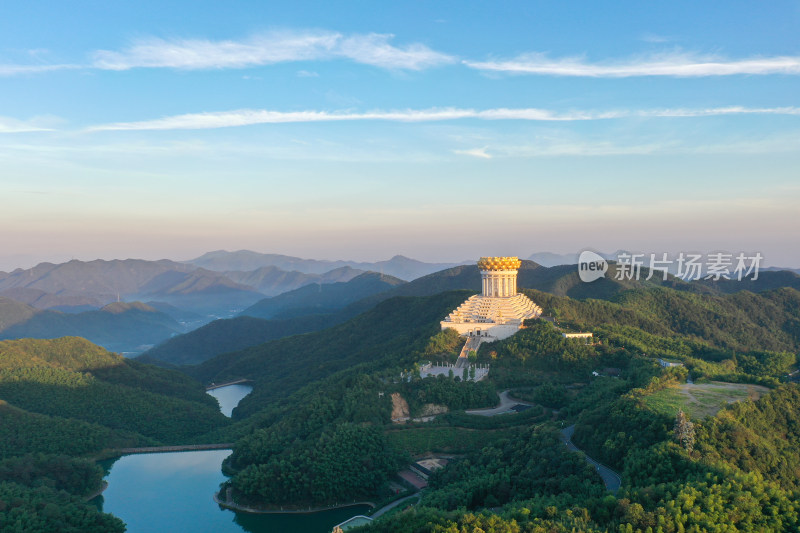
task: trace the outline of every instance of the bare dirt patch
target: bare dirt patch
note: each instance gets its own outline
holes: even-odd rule
[[[391,394],[392,404],[392,411],[391,418],[394,423],[401,423],[407,421],[410,415],[409,407],[407,401],[402,397],[400,393],[396,392]]]

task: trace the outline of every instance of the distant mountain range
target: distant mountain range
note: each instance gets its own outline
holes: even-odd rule
[[[152,261],[132,259],[83,261],[75,260],[60,264],[42,263],[29,269],[17,269],[12,272],[0,272],[0,295],[39,309],[52,309],[67,312],[80,312],[96,309],[115,301],[152,301],[170,305],[187,312],[214,317],[232,316],[267,296],[275,296],[307,285],[346,282],[368,271],[407,281],[454,265],[450,263],[426,263],[397,255],[390,260],[371,263],[348,261],[325,261],[246,251],[232,252],[217,251],[206,254],[192,261],[182,262],[167,260]]]
[[[305,286],[315,284],[325,284],[349,281],[366,271],[347,267],[340,267],[321,274],[317,274],[283,270],[275,266],[264,266],[251,271],[225,271],[223,275],[236,282],[251,287],[267,296],[273,296]]]
[[[0,338],[82,336],[113,351],[135,351],[139,346],[161,343],[180,333],[193,330],[217,318],[233,317],[240,313],[266,319],[268,324],[257,322],[253,333],[245,337],[254,342],[323,328],[350,318],[393,296],[425,296],[456,289],[480,290],[480,276],[475,263],[458,265],[422,262],[400,256],[372,263],[302,259],[289,256],[242,251],[238,252],[210,252],[192,262],[129,260],[72,261],[61,264],[43,263],[32,268],[0,273]],[[795,272],[763,270],[757,281],[701,281],[686,283],[673,277],[666,281],[614,280],[614,264],[607,277],[590,284],[580,282],[574,265],[545,266],[525,260],[519,272],[519,286],[577,298],[612,298],[624,290],[661,285],[696,292],[724,293],[748,290],[755,292],[786,286],[800,288],[800,277]],[[223,329],[219,329],[220,342],[210,342],[201,353],[213,355],[226,348]],[[186,360],[179,347],[173,353],[163,350],[165,360]],[[145,302],[115,313],[115,302]],[[559,261],[565,257],[547,253],[543,260]],[[208,339],[215,337],[211,330],[203,330]],[[168,344],[178,346],[177,338]]]
[[[362,262],[339,260],[332,261],[328,260],[303,259],[295,257],[276,254],[264,254],[246,250],[231,252],[221,250],[207,253],[186,263],[211,270],[222,272],[233,271],[250,271],[265,267],[272,266],[280,269],[300,272],[310,274],[322,274],[338,268],[347,267],[363,271],[372,271],[390,275],[408,281],[454,266],[461,263],[427,263],[408,258],[401,255],[397,255],[388,260],[375,262]]]
[[[87,262],[75,260],[61,264],[42,263],[28,270],[18,269],[10,273],[0,273],[0,295],[46,309],[76,307],[81,311],[93,307],[97,308],[115,301],[156,300],[202,314],[213,314],[234,307],[246,307],[264,297],[251,287],[239,284],[219,273],[168,260],[154,261],[128,259],[107,261],[99,260]]]
[[[328,314],[356,300],[405,282],[387,273],[370,273],[356,266],[381,268],[410,277],[439,269],[441,264],[429,264],[398,256],[388,261],[373,263],[357,263],[345,261],[320,261],[251,252],[216,252],[205,256],[196,264],[166,260],[152,261],[131,259],[119,260],[72,261],[60,264],[42,263],[32,268],[0,273],[0,338],[9,339],[26,337],[51,338],[62,336],[82,336],[113,351],[138,352],[144,346],[158,344],[178,333],[193,330],[217,318],[231,317],[265,299],[306,287],[304,291],[262,304],[262,312],[255,307],[251,313],[307,315],[311,313]],[[321,326],[307,320],[303,323],[285,324],[269,333],[269,337],[302,332]],[[266,263],[274,261],[287,268],[297,266],[308,272],[288,270]],[[117,312],[127,302],[143,302]],[[202,267],[206,263],[223,270],[212,270]],[[358,279],[344,290],[339,285]]]

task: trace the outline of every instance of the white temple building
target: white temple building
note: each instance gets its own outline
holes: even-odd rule
[[[453,328],[463,336],[477,336],[489,341],[507,338],[517,332],[522,326],[524,320],[540,316],[543,310],[527,297],[517,293],[517,276],[521,261],[516,257],[483,257],[478,262],[482,280],[482,294],[473,296],[469,298],[441,322],[442,329]]]

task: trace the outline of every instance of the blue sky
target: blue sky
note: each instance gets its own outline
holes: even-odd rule
[[[321,258],[381,259],[399,253],[427,260],[457,260],[492,254],[527,256],[536,251],[573,252],[587,247],[672,252],[696,250],[761,251],[767,264],[800,267],[800,31],[800,3],[796,2],[366,2],[30,2],[6,3],[0,13],[0,270],[47,260],[141,257],[186,259],[212,249],[247,249]]]

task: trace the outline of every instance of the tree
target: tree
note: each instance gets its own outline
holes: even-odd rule
[[[695,434],[694,425],[688,418],[682,410],[679,410],[677,414],[674,429],[674,438],[687,452],[691,453],[693,449],[695,441]]]

